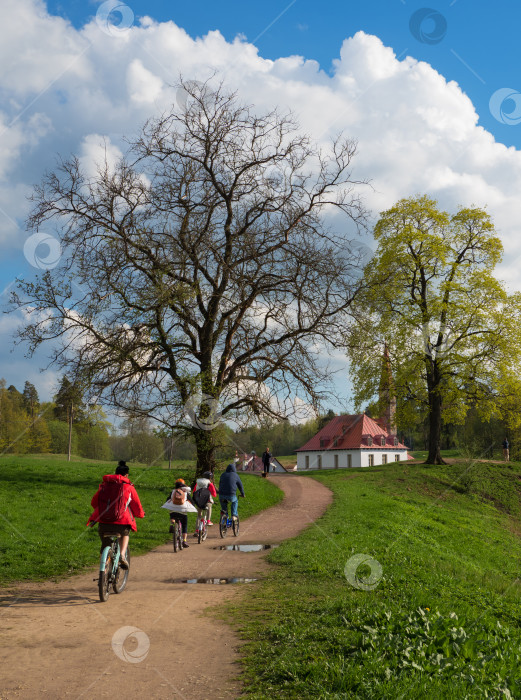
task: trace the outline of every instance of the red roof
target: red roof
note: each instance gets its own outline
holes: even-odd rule
[[[329,449],[337,451],[341,450],[387,448],[408,449],[403,443],[394,443],[394,436],[389,436],[385,429],[380,426],[376,421],[364,414],[358,415],[342,415],[334,418],[301,448],[296,451],[319,451]],[[385,438],[385,444],[381,444],[381,437]]]

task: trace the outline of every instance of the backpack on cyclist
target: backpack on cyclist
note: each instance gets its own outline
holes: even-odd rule
[[[211,497],[210,490],[206,487],[202,487],[193,492],[192,496],[192,500],[200,510],[204,510],[206,507]]]
[[[171,496],[171,500],[174,505],[183,505],[186,501],[186,492],[181,488],[177,488],[173,490]]]
[[[126,493],[127,489],[125,488],[128,484],[122,483],[118,481],[113,480],[109,481],[103,481],[100,485],[98,496],[98,522],[112,524],[116,523],[121,520],[130,502],[130,496]]]

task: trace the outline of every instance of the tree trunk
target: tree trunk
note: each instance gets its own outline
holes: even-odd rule
[[[428,450],[428,456],[425,464],[447,464],[442,458],[440,450],[441,432],[442,423],[441,416],[442,401],[439,393],[435,388],[429,392],[429,427]]]
[[[68,447],[68,461],[71,461],[72,435],[73,412],[73,405],[71,401],[70,408],[69,420]]]
[[[194,433],[197,455],[196,472],[196,478],[198,478],[206,471],[214,472],[216,467],[215,456],[215,451],[217,446],[216,441],[216,436],[214,435],[212,430],[195,430]]]

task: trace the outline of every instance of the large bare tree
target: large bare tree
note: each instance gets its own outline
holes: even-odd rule
[[[62,340],[52,359],[91,386],[98,399],[119,409],[146,414],[193,437],[197,448],[198,472],[213,467],[218,431],[211,430],[219,418],[241,420],[251,415],[278,418],[289,413],[296,397],[317,406],[328,390],[329,370],[319,357],[326,344],[340,344],[350,304],[359,287],[361,246],[349,244],[366,216],[350,171],[356,144],[339,136],[325,153],[300,132],[292,116],[274,111],[260,115],[220,87],[185,82],[186,105],[147,122],[117,166],[102,165],[94,178],[83,173],[78,157],[65,160],[36,187],[29,230],[49,229],[51,220],[60,236],[64,253],[59,265],[32,282],[22,281],[13,301],[29,310],[29,321],[20,333],[32,352],[41,342]],[[324,224],[329,215],[334,227]]]

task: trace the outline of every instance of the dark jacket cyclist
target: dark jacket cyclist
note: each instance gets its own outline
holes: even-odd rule
[[[225,472],[221,475],[218,489],[221,508],[223,512],[227,512],[227,502],[231,502],[231,510],[232,518],[235,519],[238,514],[238,499],[236,493],[238,489],[242,497],[245,497],[243,485],[240,478],[237,473],[235,464],[230,463],[227,467]]]

